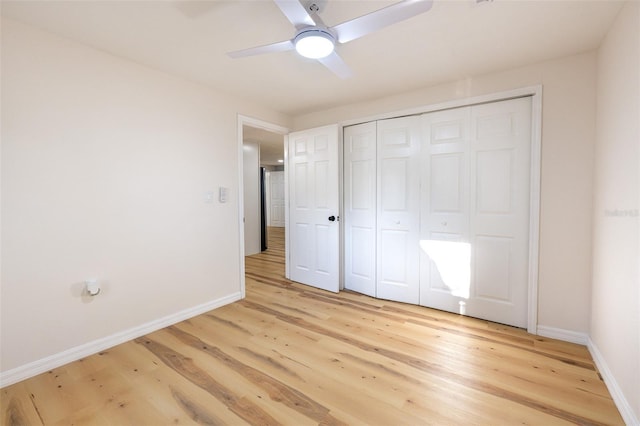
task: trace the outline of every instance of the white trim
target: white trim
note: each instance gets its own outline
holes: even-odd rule
[[[541,325],[537,327],[537,334],[544,337],[551,338],[568,342],[583,345],[587,345],[589,337],[587,333],[579,332],[568,330],[552,327]]]
[[[264,183],[265,205],[265,223],[267,227],[271,227],[271,220],[272,222],[271,213],[271,171],[266,169],[265,168],[264,177]]]
[[[531,88],[533,92],[531,100],[531,136],[530,159],[530,181],[529,234],[528,283],[528,298],[527,331],[532,334],[536,334],[538,321],[538,299],[539,245],[540,214],[541,192],[541,156],[542,134],[542,85]]]
[[[603,356],[593,341],[588,336],[588,348],[599,372],[613,399],[626,425],[640,425],[640,420],[635,414],[629,402],[625,397],[623,392],[612,373],[609,369]]]
[[[437,111],[530,96],[532,100],[531,131],[532,135],[531,144],[530,204],[529,251],[527,331],[535,335],[537,331],[538,293],[539,240],[540,204],[541,147],[542,139],[542,85],[535,85],[510,90],[466,98],[462,98],[430,105],[416,107],[399,111],[383,113],[364,118],[347,120],[339,123],[340,129],[352,125],[374,121],[428,113]]]
[[[338,123],[337,127],[338,135],[338,191],[339,197],[338,214],[339,236],[339,244],[338,249],[339,253],[339,271],[338,275],[339,283],[339,291],[343,291],[345,288],[345,261],[346,253],[345,249],[344,202],[344,126]]]
[[[245,271],[244,256],[245,251],[244,242],[244,195],[243,172],[244,167],[243,156],[243,127],[244,125],[269,131],[278,134],[285,135],[285,148],[286,146],[286,136],[289,132],[288,128],[240,114],[238,114],[237,119],[238,153],[238,225],[239,231],[238,235],[239,241],[239,277],[241,298],[246,298],[246,292]],[[285,232],[288,225],[287,219],[285,216]],[[286,187],[286,168],[285,166],[285,189]],[[285,165],[286,163],[286,148],[285,150]],[[286,203],[286,193],[285,195],[285,205]]]
[[[290,129],[282,126],[251,117],[240,114],[238,114],[238,121],[239,125],[246,125],[252,127],[262,129],[274,133],[285,135],[289,133]]]
[[[123,331],[77,346],[56,354],[40,359],[10,370],[0,373],[0,388],[10,385],[61,366],[142,336],[212,310],[234,302],[242,298],[241,293],[237,292],[227,296],[201,304]]]
[[[426,113],[468,106],[511,99],[520,97],[533,96],[540,96],[542,92],[542,85],[534,85],[505,91],[476,96],[474,97],[462,98],[430,105],[425,105],[397,111],[382,113],[367,117],[348,120],[338,123],[344,127],[367,122],[395,118],[413,115],[420,115]]]
[[[289,250],[290,246],[289,235],[290,235],[289,228],[289,171],[290,167],[288,166],[289,156],[289,136],[285,134],[284,141],[284,177],[285,217],[285,278],[290,279],[290,255]]]
[[[246,297],[245,274],[244,253],[245,253],[244,240],[244,182],[244,162],[243,139],[243,117],[239,115],[238,118],[238,127],[237,131],[238,137],[238,191],[237,195],[238,211],[238,231],[239,253],[239,274],[240,292],[243,299]]]

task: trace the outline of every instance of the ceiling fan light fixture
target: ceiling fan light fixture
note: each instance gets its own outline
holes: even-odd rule
[[[309,29],[304,29],[297,33],[294,40],[295,49],[301,56],[312,59],[320,59],[329,56],[334,51],[335,45],[335,38],[331,33],[323,29],[317,28],[307,28]]]

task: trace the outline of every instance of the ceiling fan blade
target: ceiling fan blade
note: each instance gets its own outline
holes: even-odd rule
[[[298,29],[308,26],[314,26],[316,24],[302,4],[297,0],[273,0],[289,21]]]
[[[286,51],[294,49],[294,45],[291,40],[284,41],[267,45],[230,52],[226,54],[232,58],[238,58],[276,52]]]
[[[390,25],[397,23],[417,15],[428,11],[432,6],[433,0],[405,0],[384,8],[351,20],[337,25],[331,28],[337,33],[337,38],[340,43],[345,43],[361,37]]]
[[[338,54],[334,51],[329,56],[317,60],[321,63],[335,74],[342,79],[346,79],[354,75],[348,66]]]

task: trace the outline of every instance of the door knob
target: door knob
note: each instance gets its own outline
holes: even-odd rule
[[[332,215],[333,216],[329,216],[328,220],[332,222],[336,220],[336,217]]]

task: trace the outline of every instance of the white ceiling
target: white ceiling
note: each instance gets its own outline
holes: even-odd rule
[[[266,44],[291,38],[295,30],[271,0],[161,1],[57,1],[3,1],[2,14],[140,63],[203,83],[224,92],[245,98],[293,116],[345,104],[362,101],[439,83],[506,69],[586,51],[597,48],[621,7],[621,2],[601,0],[498,0],[478,3],[474,0],[435,0],[431,11],[338,47],[338,52],[355,73],[353,79],[341,80],[317,62],[301,58],[293,51],[239,59],[230,59],[225,52]],[[330,26],[378,9],[395,2],[372,0],[323,0],[322,19]]]
[[[42,28],[125,58],[208,85],[220,91],[245,98],[293,116],[406,91],[591,50],[598,47],[621,7],[622,2],[602,0],[498,0],[477,3],[473,0],[435,0],[431,11],[338,47],[338,52],[355,74],[351,79],[341,80],[316,61],[301,58],[293,51],[239,59],[230,59],[225,52],[267,44],[291,38],[296,31],[271,0],[125,1],[113,0],[33,1],[29,0],[9,1],[2,0],[1,15]],[[319,0],[323,21],[331,26],[389,5],[396,1],[366,0]],[[282,156],[282,137],[259,129],[245,128],[245,140],[260,142],[263,164],[276,165]]]

